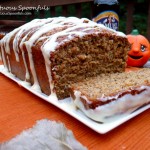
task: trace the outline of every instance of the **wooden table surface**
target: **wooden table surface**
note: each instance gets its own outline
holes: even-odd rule
[[[67,114],[51,104],[41,99],[29,92],[1,74],[0,75],[0,143],[9,140],[13,137],[22,132],[22,131],[31,127],[35,124],[37,120],[45,119],[46,118],[50,120],[60,121],[65,124],[68,129],[72,130],[77,140],[79,141],[90,150],[127,150],[125,149],[134,150],[146,150],[150,149],[150,109],[144,112],[113,130],[103,135],[97,133],[91,129],[81,123],[77,120]]]

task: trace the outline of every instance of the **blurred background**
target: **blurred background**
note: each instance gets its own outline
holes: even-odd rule
[[[91,0],[73,0],[75,1],[67,0],[61,0],[63,1],[55,0],[41,0],[43,1],[35,0],[1,0],[0,5],[0,20],[12,20],[23,21],[27,22],[35,18],[45,18],[57,16],[74,16],[83,17],[87,18],[92,19],[92,7],[93,1]],[[119,0],[119,7],[120,5],[119,16],[120,19],[119,24],[119,30],[127,34],[131,33],[132,29],[138,29],[139,33],[145,36],[150,40],[150,1],[148,0]],[[15,9],[16,7],[20,8],[20,15]],[[4,14],[5,12],[9,12],[9,14]],[[34,9],[35,6],[36,8],[41,7],[38,9]],[[3,24],[2,22],[0,25],[2,26]]]

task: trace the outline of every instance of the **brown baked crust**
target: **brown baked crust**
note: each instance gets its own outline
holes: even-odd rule
[[[0,57],[1,59],[0,60],[3,61],[2,55],[1,44],[0,47]],[[0,41],[5,35],[5,33],[1,32],[3,33],[0,33]]]
[[[124,91],[117,93],[117,97],[114,96],[116,96],[116,92],[115,95],[113,92],[110,97],[106,97],[102,98],[92,99],[88,97],[85,97],[92,103],[88,103],[86,99],[83,97],[86,95],[82,95],[81,94],[80,99],[83,104],[86,110],[87,109],[95,109],[97,107],[102,106],[106,104],[108,104],[114,101],[115,101],[120,98],[128,94],[132,95],[133,96],[141,93],[145,91],[146,89],[147,88],[143,89],[139,89],[139,87],[138,87],[134,89],[133,88],[126,91]],[[71,91],[70,89],[71,93],[70,91],[72,99],[75,100],[75,96],[73,90],[74,92],[73,88]],[[105,101],[102,100],[105,98]],[[150,86],[150,84],[148,85],[146,86]]]
[[[5,33],[0,33],[0,41],[5,35]]]

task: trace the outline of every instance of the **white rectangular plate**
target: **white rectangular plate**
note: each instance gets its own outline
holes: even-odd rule
[[[0,72],[4,75],[17,83],[22,86],[29,91],[42,99],[54,105],[59,108],[65,112],[78,120],[90,128],[97,132],[101,134],[104,134],[108,132],[117,127],[125,122],[141,113],[150,108],[150,104],[149,104],[138,109],[132,113],[131,114],[120,117],[110,122],[104,123],[99,123],[94,121],[90,119],[86,116],[85,116],[83,112],[82,112],[78,109],[75,107],[70,98],[65,99],[60,101],[58,101],[51,99],[46,95],[42,93],[32,90],[30,85],[26,84],[24,84],[24,82],[15,77],[10,73],[6,72],[3,65],[0,65]]]

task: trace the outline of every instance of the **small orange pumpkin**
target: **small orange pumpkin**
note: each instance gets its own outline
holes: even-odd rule
[[[128,52],[127,65],[130,66],[137,67],[141,67],[149,60],[150,56],[150,45],[148,40],[143,36],[139,34],[138,33],[133,35],[133,31],[130,35],[127,35],[128,40],[131,45],[131,49]]]

